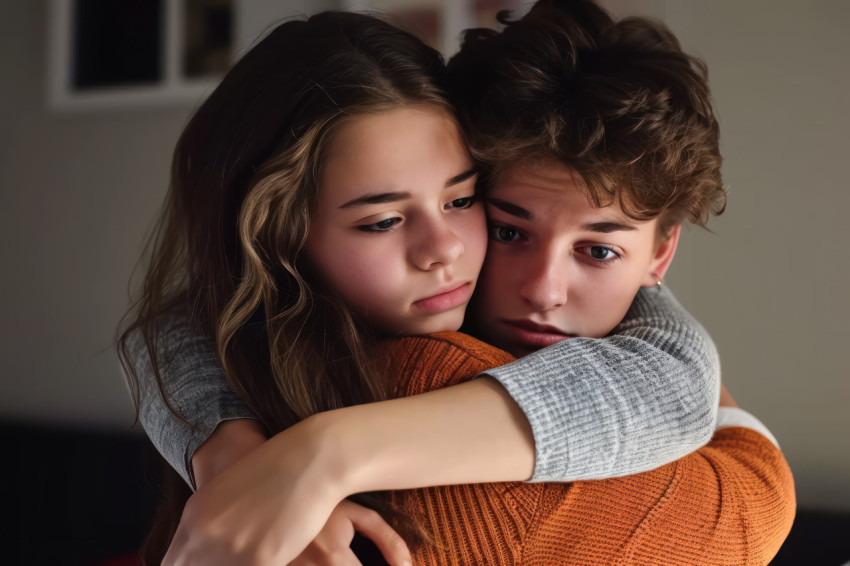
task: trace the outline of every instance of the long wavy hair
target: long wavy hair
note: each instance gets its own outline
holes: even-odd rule
[[[174,413],[175,400],[169,399],[159,373],[166,361],[157,356],[164,322],[173,314],[189,316],[198,332],[215,337],[219,358],[237,393],[250,405],[270,435],[278,432],[317,412],[384,399],[389,391],[380,372],[370,365],[365,347],[370,339],[369,330],[334,294],[312,275],[304,252],[324,154],[333,135],[352,117],[394,109],[413,104],[430,104],[452,112],[438,85],[443,81],[444,63],[440,54],[413,36],[373,17],[360,14],[325,12],[304,20],[280,24],[238,61],[185,127],[174,150],[170,187],[161,216],[146,247],[148,266],[141,290],[123,322],[117,347],[138,408],[140,384],[128,356],[128,342],[142,338],[151,360],[160,394]],[[367,503],[393,517],[387,496]],[[406,530],[416,540],[414,527]]]

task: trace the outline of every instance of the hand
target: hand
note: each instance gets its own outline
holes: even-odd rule
[[[350,545],[356,531],[372,541],[378,548],[390,566],[409,566],[412,562],[410,551],[403,540],[377,512],[345,500],[335,508],[321,532],[289,566],[353,566],[362,564],[351,550]]]
[[[316,434],[311,419],[307,419],[274,437],[229,467],[195,492],[187,503],[171,545],[163,561],[166,566],[250,566],[287,564],[296,558],[322,530],[332,512],[348,494],[336,479],[333,452],[322,444],[322,435]]]

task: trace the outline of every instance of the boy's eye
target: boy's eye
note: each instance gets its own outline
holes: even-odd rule
[[[388,231],[402,219],[393,217],[372,224],[360,226],[357,227],[359,230],[367,232],[383,232]]]
[[[520,233],[518,229],[514,227],[505,225],[494,225],[489,228],[490,232],[490,237],[494,240],[500,242],[510,242],[518,240],[520,237]]]
[[[448,206],[452,208],[459,209],[465,209],[471,207],[475,201],[475,197],[463,197],[454,200],[450,202]]]
[[[589,257],[598,262],[603,263],[609,263],[620,258],[620,255],[612,249],[604,246],[585,246],[584,251]]]

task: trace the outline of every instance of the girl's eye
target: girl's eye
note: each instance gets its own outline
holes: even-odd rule
[[[518,240],[521,235],[518,229],[512,226],[504,225],[494,225],[489,228],[491,240],[504,243],[507,242],[512,242]]]
[[[456,199],[452,201],[448,205],[448,207],[456,209],[466,209],[470,207],[475,203],[476,199],[473,195],[472,197],[464,197]]]
[[[595,261],[602,264],[608,264],[621,258],[621,256],[611,248],[603,246],[587,246],[583,248],[585,254]]]
[[[401,219],[397,217],[393,217],[372,224],[359,226],[357,228],[362,231],[369,232],[386,232],[391,230]]]

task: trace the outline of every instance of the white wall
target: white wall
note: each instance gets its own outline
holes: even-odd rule
[[[741,405],[753,411],[776,433],[796,474],[800,506],[850,509],[850,445],[845,436],[850,427],[850,386],[845,321],[850,320],[848,251],[850,198],[846,169],[850,117],[845,102],[850,94],[847,59],[850,55],[850,5],[840,0],[800,3],[795,1],[739,0],[642,0],[636,9],[665,18],[689,50],[706,58],[721,122],[725,178],[731,189],[728,212],[712,224],[716,236],[697,229],[687,232],[668,281],[682,301],[709,329],[720,348],[726,382]],[[46,2],[0,2],[0,78],[0,417],[127,428],[132,412],[111,345],[114,327],[126,304],[126,285],[145,233],[165,193],[171,149],[189,111],[187,107],[56,114],[45,108]],[[625,0],[617,0],[617,10],[635,9]]]

